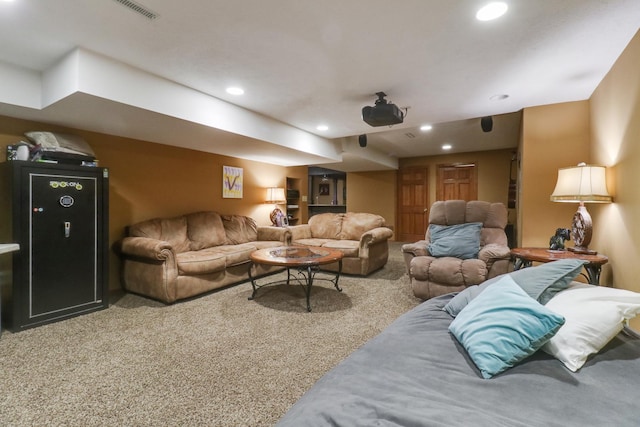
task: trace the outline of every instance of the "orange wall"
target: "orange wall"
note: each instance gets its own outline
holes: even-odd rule
[[[460,163],[475,163],[477,168],[478,190],[478,199],[491,202],[500,202],[507,205],[508,197],[509,176],[511,159],[515,149],[505,149],[480,152],[474,152],[434,156],[430,156],[400,159],[400,167],[427,166],[429,175],[429,205],[436,201],[437,165]]]
[[[640,179],[640,75],[638,65],[640,61],[640,32],[638,32],[595,91],[590,101],[591,111],[591,129],[592,133],[591,148],[593,162],[607,167],[608,190],[613,196],[613,203],[605,205],[592,205],[589,209],[592,215],[594,230],[592,246],[608,256],[609,262],[603,270],[601,281],[615,287],[640,292],[640,265],[638,261],[640,254],[640,193],[638,186]],[[640,330],[640,319],[636,318],[631,324],[636,330]]]
[[[378,214],[385,218],[386,225],[394,227],[395,223],[396,187],[397,172],[393,171],[359,172],[347,173],[347,210],[353,212],[368,212]]]
[[[154,217],[173,216],[200,210],[214,210],[223,214],[239,214],[251,216],[261,225],[270,225],[269,214],[274,205],[264,204],[267,186],[284,186],[289,169],[297,177],[304,178],[303,188],[306,188],[306,168],[288,168],[131,139],[72,129],[68,129],[0,116],[0,148],[3,154],[0,161],[5,161],[5,146],[22,140],[24,132],[35,130],[60,131],[76,134],[85,138],[95,152],[101,166],[108,167],[110,176],[109,191],[109,247],[113,248],[114,243],[123,237],[125,226]],[[243,199],[222,199],[222,169],[223,165],[243,168]],[[120,260],[111,249],[110,264],[110,290],[120,289],[119,276]]]
[[[590,135],[589,126],[589,101],[581,101],[528,108],[524,109],[523,114],[520,169],[521,179],[519,186],[519,194],[518,245],[528,247],[548,247],[550,238],[557,228],[570,228],[574,212],[577,210],[577,204],[551,202],[550,197],[555,187],[558,169],[576,165],[580,162],[590,163],[589,148]]]

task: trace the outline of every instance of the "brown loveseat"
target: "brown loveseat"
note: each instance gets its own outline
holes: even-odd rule
[[[378,269],[384,267],[388,260],[388,240],[393,236],[393,232],[385,226],[385,221],[383,217],[369,213],[329,213],[317,214],[308,219],[308,223],[289,227],[291,234],[291,245],[320,246],[341,250],[344,254],[342,272],[348,274],[361,275],[365,276]],[[328,264],[321,268],[332,271],[337,271],[338,264]]]
[[[123,282],[126,290],[153,298],[168,303],[200,294],[217,288],[247,280],[250,263],[249,255],[255,250],[269,247],[282,246],[287,242],[287,229],[269,226],[257,226],[252,218],[236,215],[222,215],[211,211],[194,213],[172,218],[156,218],[129,226],[128,235],[122,240],[119,248],[123,259]],[[279,270],[275,267],[257,265],[252,272],[255,277]]]
[[[469,286],[478,284],[486,280],[508,271],[510,262],[510,250],[507,244],[507,237],[504,230],[507,223],[507,211],[504,204],[479,201],[448,200],[435,202],[430,209],[429,224],[439,226],[452,226],[465,224],[480,223],[479,246],[474,249],[477,255],[466,259],[450,256],[432,256],[427,247],[431,241],[428,228],[424,240],[403,245],[402,250],[415,296],[424,300],[448,293],[461,291]]]

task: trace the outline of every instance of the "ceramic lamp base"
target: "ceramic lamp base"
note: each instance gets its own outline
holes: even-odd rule
[[[283,217],[284,219],[284,215],[283,213],[279,208],[275,208],[270,214],[270,219],[273,225],[276,226],[280,227],[283,225],[282,220]]]

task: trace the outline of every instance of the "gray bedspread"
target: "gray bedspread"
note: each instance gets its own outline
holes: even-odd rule
[[[491,379],[483,379],[465,351],[447,330],[452,318],[441,308],[452,298],[451,294],[428,300],[400,317],[379,335],[368,342],[320,379],[281,419],[277,426],[504,426],[640,426],[640,340],[620,334],[576,373],[571,372],[559,361],[540,351],[518,365]]]

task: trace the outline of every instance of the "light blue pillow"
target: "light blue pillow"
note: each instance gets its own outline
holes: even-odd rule
[[[556,293],[567,288],[573,279],[575,279],[580,272],[586,261],[576,259],[564,259],[544,264],[533,267],[529,267],[514,271],[508,274],[527,294],[542,304],[546,304]],[[470,286],[455,296],[443,309],[453,317],[456,317],[463,308],[489,286],[501,279],[505,274],[488,280],[479,285]]]
[[[477,258],[480,248],[480,232],[482,227],[482,223],[478,222],[446,226],[434,224],[429,224],[429,238],[430,242],[427,246],[429,253],[435,257],[444,257],[448,256],[463,259],[468,259]]]
[[[564,323],[564,317],[553,312],[532,298],[507,275],[486,289],[466,306],[450,324],[449,330],[462,345],[480,371],[483,378],[487,379],[512,367],[538,350],[555,334]]]

